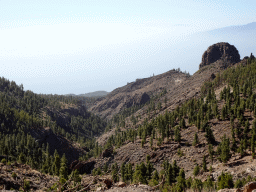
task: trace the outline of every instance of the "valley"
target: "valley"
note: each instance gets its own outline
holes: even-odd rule
[[[228,191],[253,191],[256,177],[255,143],[256,139],[256,60],[253,54],[240,60],[239,51],[233,46],[227,43],[217,43],[210,46],[204,53],[198,71],[191,75],[178,69],[174,69],[162,74],[136,80],[116,89],[109,93],[103,93],[89,98],[85,95],[52,95],[36,94],[31,91],[23,91],[23,85],[19,86],[14,82],[1,77],[0,82],[0,190],[45,191],[156,191]]]

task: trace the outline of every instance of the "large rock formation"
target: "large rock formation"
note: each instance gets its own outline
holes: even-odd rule
[[[73,171],[73,170],[77,169],[78,170],[80,174],[84,174],[84,173],[88,174],[92,174],[91,173],[94,168],[94,166],[96,162],[94,160],[88,161],[82,161],[76,160],[72,162],[69,168],[69,169]]]
[[[222,64],[228,64],[226,65],[234,64],[240,61],[240,55],[238,51],[235,46],[229,44],[229,43],[222,42],[220,43],[214,44],[207,49],[204,53],[202,57],[202,61],[200,65],[199,64],[199,69],[205,66],[215,62],[219,60],[221,60],[225,63]]]

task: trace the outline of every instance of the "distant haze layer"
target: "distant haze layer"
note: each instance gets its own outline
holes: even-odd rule
[[[143,78],[163,73],[174,68],[179,68],[192,74],[198,70],[202,55],[207,48],[211,45],[218,42],[227,42],[235,46],[238,50],[242,58],[249,55],[256,50],[256,23],[251,23],[247,25],[227,27],[210,31],[190,34],[186,31],[186,27],[182,26],[173,27],[173,31],[161,31],[163,28],[148,29],[152,31],[143,38],[143,31],[146,28],[129,28],[125,27],[118,32],[116,37],[116,41],[106,43],[105,45],[100,45],[101,38],[107,38],[107,35],[99,38],[91,48],[83,51],[81,47],[86,46],[86,36],[81,42],[75,53],[65,52],[65,43],[72,43],[72,38],[76,40],[74,36],[71,38],[62,36],[52,31],[45,31],[51,35],[60,36],[57,40],[59,44],[63,43],[63,50],[62,54],[55,52],[55,45],[45,40],[48,44],[50,53],[37,56],[33,55],[33,50],[31,45],[31,55],[21,52],[14,57],[11,50],[0,53],[1,69],[1,75],[15,81],[19,84],[23,83],[25,90],[29,89],[37,93],[51,94],[65,94],[70,93],[79,94],[102,90],[110,91],[116,88],[124,85],[139,78]],[[128,29],[132,33],[139,32],[138,39],[129,39],[127,36],[127,43],[119,44],[119,38],[123,39],[121,33]],[[33,33],[42,28],[38,28],[31,28]],[[184,33],[178,34],[178,28],[183,29]],[[33,37],[39,39],[41,43],[44,43],[40,37]],[[66,26],[60,25],[64,31]],[[69,25],[76,28],[76,25]],[[22,35],[17,37],[22,39]]]

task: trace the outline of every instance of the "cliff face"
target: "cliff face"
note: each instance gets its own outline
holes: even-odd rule
[[[220,43],[214,44],[207,49],[204,53],[202,57],[202,61],[199,66],[199,69],[205,66],[215,62],[219,60],[222,60],[226,64],[228,65],[238,63],[240,60],[240,55],[238,51],[235,46],[229,44],[229,43],[222,42]]]

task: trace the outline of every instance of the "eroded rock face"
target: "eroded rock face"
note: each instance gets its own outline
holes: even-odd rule
[[[148,94],[144,92],[144,93],[135,94],[135,95],[129,98],[128,97],[125,104],[127,108],[129,108],[135,105],[142,105],[149,101],[150,99],[150,98]]]
[[[93,161],[80,161],[76,160],[72,162],[70,166],[70,170],[74,170],[76,169],[78,170],[80,174],[85,174],[83,173],[90,174],[91,174],[91,172],[94,168],[94,166],[96,162],[92,160]]]
[[[202,61],[200,65],[199,64],[199,69],[205,66],[215,62],[219,60],[222,60],[230,64],[234,64],[240,61],[240,55],[238,51],[235,46],[229,44],[229,43],[222,42],[220,43],[214,44],[207,49],[204,53],[202,57]]]
[[[106,149],[102,152],[101,156],[102,158],[106,157],[110,157],[111,156],[113,152],[113,148],[108,148],[110,149]]]
[[[249,182],[251,183],[247,183],[244,187],[244,192],[252,192],[255,188],[256,190],[256,182]]]

